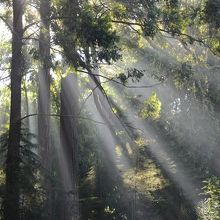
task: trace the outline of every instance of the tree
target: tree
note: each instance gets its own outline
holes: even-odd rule
[[[7,220],[20,220],[19,204],[20,182],[20,170],[19,166],[20,162],[20,151],[21,129],[21,120],[20,122],[21,114],[21,83],[23,66],[22,51],[22,47],[23,29],[22,20],[24,9],[24,0],[13,0],[13,21],[12,44],[12,49],[11,72],[11,98],[10,121],[9,134],[7,155],[6,164],[6,191],[4,199],[4,218]]]
[[[38,142],[40,154],[42,160],[43,174],[43,180],[42,184],[44,185],[46,193],[46,205],[45,209],[46,211],[46,215],[48,220],[53,219],[52,208],[52,197],[51,174],[51,153],[50,126],[50,69],[51,65],[50,48],[50,0],[40,0],[40,10],[41,24],[39,42],[39,58],[40,62],[38,78]]]

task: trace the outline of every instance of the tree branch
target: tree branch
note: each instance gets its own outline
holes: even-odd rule
[[[0,19],[4,22],[11,32],[11,33],[15,33],[12,26],[11,26],[3,16],[0,16]]]
[[[79,116],[69,115],[53,114],[44,114],[32,113],[34,114],[30,114],[23,116],[25,117],[20,118],[20,122],[21,121],[27,118],[37,116],[44,116],[59,117],[69,117],[76,118],[84,120],[88,120],[98,124],[106,125],[104,124],[106,123],[98,121],[85,117]]]
[[[136,89],[145,88],[151,88],[162,84],[163,82],[156,83],[151,85],[141,86],[130,86],[122,83],[118,81],[113,78],[110,78],[100,74],[92,74],[86,71],[81,70],[77,70],[77,71],[85,73],[89,75],[102,77],[103,78],[118,84],[123,86],[127,88],[132,88]]]

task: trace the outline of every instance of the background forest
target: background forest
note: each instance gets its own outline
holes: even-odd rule
[[[9,220],[172,220],[220,220],[220,57],[220,0],[0,0],[0,173],[0,219]]]

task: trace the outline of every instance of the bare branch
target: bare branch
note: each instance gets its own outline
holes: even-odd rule
[[[156,83],[151,85],[141,86],[130,86],[122,83],[118,81],[113,78],[110,78],[103,75],[97,74],[91,74],[94,76],[98,76],[113,82],[123,86],[126,88],[132,88],[136,89],[145,88],[151,88],[162,84],[163,82]],[[89,72],[81,70],[77,70],[77,71],[85,73],[89,75],[91,75]]]
[[[105,123],[103,122],[97,121],[90,118],[79,116],[69,115],[53,114],[44,114],[32,113],[34,114],[30,114],[23,116],[25,117],[20,118],[20,122],[21,121],[27,118],[37,116],[44,116],[59,117],[67,117],[76,118],[84,120],[88,120],[95,123],[105,125]]]
[[[11,32],[12,33],[14,33],[13,27],[11,26],[3,16],[0,16],[0,19],[4,22]]]

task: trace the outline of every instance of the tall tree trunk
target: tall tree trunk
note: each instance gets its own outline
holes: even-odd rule
[[[72,74],[61,80],[61,111],[60,125],[61,145],[63,153],[62,170],[61,171],[64,196],[63,211],[62,209],[63,215],[62,220],[78,220],[80,216],[79,209],[78,175],[79,175],[78,168],[79,170],[78,153],[78,124],[77,115],[79,111],[78,104],[79,97],[77,80],[75,75]]]
[[[12,49],[11,72],[11,99],[10,120],[9,135],[7,156],[6,163],[6,192],[4,200],[4,216],[5,220],[19,220],[19,199],[20,189],[19,177],[20,168],[19,170],[20,156],[20,150],[21,128],[21,120],[20,122],[21,114],[21,90],[22,68],[22,48],[23,28],[22,19],[24,7],[24,0],[13,0],[13,22],[12,45]]]
[[[42,160],[42,165],[44,169],[43,183],[46,191],[46,215],[48,220],[52,220],[52,200],[51,177],[50,179],[51,171],[51,158],[50,151],[51,153],[50,144],[50,100],[50,67],[51,63],[50,54],[50,0],[40,0],[40,7],[41,25],[39,43],[39,50],[40,64],[38,80],[39,85],[38,98],[38,115],[39,113],[38,122],[38,141],[40,153]]]

